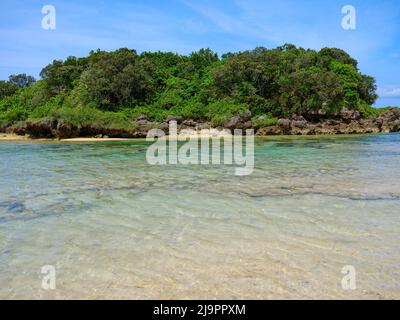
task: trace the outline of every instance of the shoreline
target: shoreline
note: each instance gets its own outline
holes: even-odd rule
[[[55,138],[33,138],[27,135],[22,136],[20,135],[4,133],[0,133],[0,142],[20,142],[24,141],[29,142],[95,142],[118,141],[130,141],[145,140],[142,138],[106,138],[86,137],[81,137],[61,139]]]
[[[33,138],[27,135],[23,136],[14,134],[0,133],[0,142],[54,142],[61,143],[65,142],[68,143],[91,142],[112,142],[135,141],[146,141],[146,138],[108,138],[86,137],[80,137],[60,139],[56,138]],[[255,138],[273,139],[288,138],[293,139],[304,138],[308,138],[310,139],[318,137],[350,137],[368,135],[379,135],[393,133],[397,132],[377,132],[375,133],[369,133],[337,134],[327,134],[305,135],[255,135]],[[216,137],[211,135],[202,135],[198,134],[197,137],[201,139]],[[191,136],[186,136],[182,138],[188,138]],[[223,135],[219,136],[223,138]]]
[[[382,133],[400,132],[400,109],[390,109],[375,117],[363,117],[358,113],[354,111],[343,112],[335,117],[318,116],[318,119],[307,119],[301,116],[277,119],[275,124],[259,123],[249,118],[249,115],[233,117],[228,123],[218,126],[210,122],[199,122],[191,119],[171,118],[161,122],[146,120],[137,120],[132,123],[132,128],[113,128],[91,125],[74,125],[57,119],[49,120],[28,120],[17,125],[0,128],[0,135],[4,137],[0,140],[26,140],[27,138],[63,141],[89,142],[94,141],[119,141],[135,139],[145,139],[151,129],[157,129],[163,131],[166,135],[177,132],[181,135],[191,136],[193,132],[197,132],[197,136],[204,137],[209,136],[214,137],[233,133],[235,129],[245,130],[250,129],[254,130],[255,136],[304,136]]]

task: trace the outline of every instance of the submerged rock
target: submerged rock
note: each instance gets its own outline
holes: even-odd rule
[[[24,211],[25,209],[25,204],[24,206],[23,202],[17,201],[8,201],[6,202],[0,202],[0,208],[4,208],[9,211],[7,212],[14,213],[20,213]]]

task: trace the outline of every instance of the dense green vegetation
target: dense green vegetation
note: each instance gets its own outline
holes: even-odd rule
[[[337,113],[344,107],[359,111],[366,116],[376,113],[371,106],[377,98],[374,78],[358,72],[356,61],[341,49],[325,48],[319,51],[307,50],[288,44],[275,49],[257,48],[252,51],[225,54],[221,58],[209,49],[203,49],[188,56],[161,52],[137,54],[135,50],[121,49],[113,52],[93,51],[85,58],[68,57],[65,61],[55,60],[40,72],[41,80],[37,81],[26,75],[11,76],[9,81],[0,81],[0,126],[6,127],[28,119],[58,119],[78,125],[93,124],[110,127],[129,128],[138,116],[160,122],[171,116],[180,116],[200,121],[211,121],[216,125],[224,125],[233,116],[250,111],[254,121],[261,125],[275,124],[279,117],[290,117],[294,115],[327,114]]]

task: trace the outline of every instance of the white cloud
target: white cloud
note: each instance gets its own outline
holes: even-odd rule
[[[389,86],[384,86],[378,89],[378,94],[380,98],[400,98],[400,85],[387,85]]]

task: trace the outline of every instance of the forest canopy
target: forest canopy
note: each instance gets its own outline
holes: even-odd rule
[[[0,126],[9,126],[28,119],[62,119],[78,123],[82,121],[94,121],[113,122],[117,126],[127,125],[140,116],[155,121],[163,121],[172,115],[200,121],[211,121],[220,126],[231,117],[242,112],[250,112],[252,117],[263,116],[270,119],[299,115],[307,117],[311,114],[334,114],[345,108],[358,111],[366,116],[374,112],[371,106],[377,98],[375,79],[358,71],[357,61],[341,49],[327,48],[318,51],[300,48],[288,44],[274,49],[259,47],[251,51],[224,54],[220,57],[209,49],[202,49],[187,56],[168,52],[144,52],[139,54],[134,50],[124,48],[111,52],[97,50],[82,58],[70,56],[65,60],[55,60],[41,70],[39,82],[26,74],[10,76],[9,81],[0,81]]]

